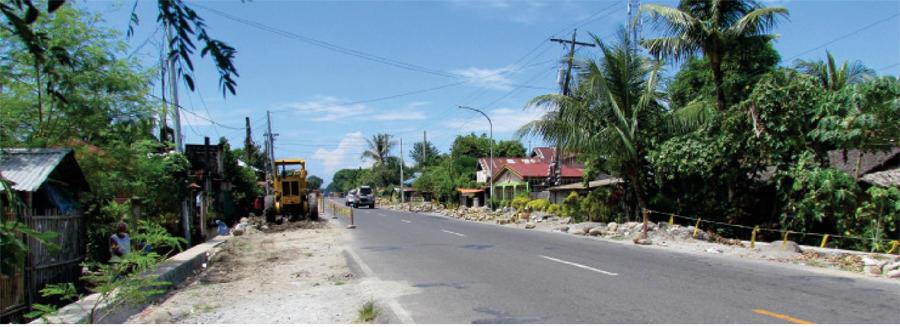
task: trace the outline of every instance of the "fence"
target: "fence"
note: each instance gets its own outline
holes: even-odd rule
[[[5,317],[26,308],[25,287],[25,276],[24,267],[13,267],[8,271],[4,271],[0,270],[0,323],[6,322]],[[0,212],[0,221],[16,220],[16,216],[11,207],[4,207],[2,212]],[[10,253],[4,253],[0,250],[0,261],[5,256],[13,255]],[[20,232],[16,237],[21,239],[24,237]]]
[[[80,264],[84,257],[84,223],[82,214],[76,211],[61,213],[56,210],[46,210],[40,211],[34,210],[26,220],[26,224],[35,231],[42,232],[57,232],[57,238],[51,242],[60,247],[53,251],[36,240],[29,238],[28,243],[29,251],[27,265],[27,294],[29,303],[36,303],[39,299],[38,291],[46,285],[53,283],[76,282],[80,276]]]
[[[817,245],[821,248],[838,248],[830,245],[829,241],[834,239],[843,240],[853,240],[862,244],[869,242],[875,246],[871,248],[875,251],[880,251],[884,250],[886,254],[891,254],[897,251],[900,246],[900,240],[882,239],[869,238],[845,235],[838,235],[818,233],[800,232],[778,229],[764,228],[757,226],[748,226],[733,224],[697,217],[691,217],[648,209],[646,209],[651,220],[662,221],[667,221],[670,225],[678,222],[678,220],[691,222],[689,223],[695,227],[695,232],[701,229],[701,225],[709,226],[713,225],[737,230],[736,235],[744,236],[750,239],[751,247],[754,247],[756,241],[762,233],[770,233],[770,235],[777,235],[777,240],[787,241],[792,240],[802,244],[812,244]],[[885,249],[880,247],[881,242],[889,242],[890,246]],[[811,242],[812,238],[816,241]]]

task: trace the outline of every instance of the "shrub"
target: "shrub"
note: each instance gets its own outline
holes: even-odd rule
[[[562,213],[562,209],[560,205],[558,204],[550,204],[547,208],[546,212],[549,214],[554,215],[559,215]]]
[[[511,202],[511,206],[516,209],[519,210],[523,209],[527,205],[529,201],[528,197],[520,196],[516,196]]]
[[[549,200],[545,199],[534,199],[536,200],[532,200],[527,203],[527,207],[537,211],[546,211],[547,209],[551,204]]]
[[[580,202],[582,213],[586,219],[592,221],[609,222],[612,218],[613,214],[611,209],[607,204],[609,195],[607,191],[599,189],[589,192]]]
[[[501,201],[499,206],[500,208],[504,208],[509,207],[510,202],[507,200],[503,200]]]
[[[581,215],[581,204],[580,197],[577,192],[573,191],[564,199],[561,212],[563,216],[571,217],[576,219],[580,219]]]

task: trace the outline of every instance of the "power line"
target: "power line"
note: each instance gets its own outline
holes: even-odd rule
[[[246,25],[316,46],[351,56],[392,66],[403,69],[425,73],[443,77],[454,78],[462,78],[465,76],[442,71],[381,56],[345,47],[321,40],[280,29],[257,22],[240,18],[215,9],[198,4],[192,4],[195,6],[227,19]]]
[[[194,116],[207,121],[213,124],[226,129],[239,130],[244,130],[244,127],[236,127],[225,125],[219,122],[207,117],[205,117],[190,110],[180,105],[177,105],[173,103],[163,99],[159,96],[152,94],[147,94],[150,96],[157,99],[162,102],[171,106],[176,106],[180,109]]]
[[[862,31],[873,27],[879,24],[889,20],[896,17],[900,16],[900,13],[896,13],[894,14],[879,20],[843,35],[833,39],[820,45],[805,51],[797,54],[787,59],[786,61],[789,61],[803,55],[822,48],[826,46],[854,35]]]

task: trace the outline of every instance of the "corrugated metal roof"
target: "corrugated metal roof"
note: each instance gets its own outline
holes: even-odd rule
[[[11,188],[17,191],[34,192],[44,183],[51,173],[59,164],[72,150],[68,148],[37,148],[33,149],[15,148],[7,148],[5,149],[0,149],[0,174],[7,180],[11,181],[13,184]],[[0,190],[4,190],[1,185]]]

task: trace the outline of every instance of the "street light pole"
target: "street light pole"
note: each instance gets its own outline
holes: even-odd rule
[[[493,195],[494,192],[493,181],[494,176],[493,171],[494,164],[493,157],[493,147],[494,141],[492,133],[492,122],[488,115],[481,110],[466,106],[459,105],[458,108],[463,109],[474,111],[479,113],[484,116],[487,120],[489,124],[489,130],[491,143],[490,144],[490,161],[488,165],[490,178],[489,182],[490,188],[490,193],[489,204],[492,211],[494,210]]]

